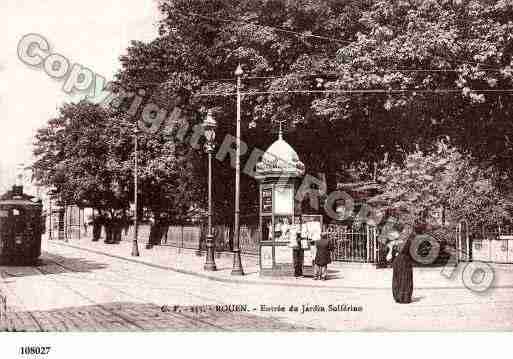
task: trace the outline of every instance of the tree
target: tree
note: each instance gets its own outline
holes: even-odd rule
[[[475,165],[471,157],[464,155],[453,146],[444,141],[439,141],[431,151],[425,152],[419,149],[405,155],[403,163],[389,163],[381,170],[379,180],[383,185],[383,193],[370,200],[384,210],[396,215],[400,223],[412,225],[416,221],[423,221],[433,226],[440,226],[438,214],[442,213],[445,224],[449,223],[456,224],[460,221],[465,220],[475,229],[481,226],[497,226],[504,222],[510,222],[513,215],[513,196],[509,193],[502,193],[494,181],[493,172],[485,170]]]
[[[59,117],[50,120],[47,126],[38,131],[34,153],[38,159],[34,165],[35,177],[39,184],[50,187],[55,186],[60,197],[66,203],[88,206],[113,214],[115,210],[126,210],[133,199],[134,185],[134,121],[123,112],[115,112],[99,105],[83,101],[77,104],[67,104],[61,108]],[[189,181],[191,170],[189,157],[192,153],[190,147],[175,145],[165,133],[149,134],[143,132],[139,137],[139,162],[140,200],[141,206],[146,206],[157,216],[166,211],[170,220],[181,221],[191,205],[195,191],[194,184]]]
[[[250,150],[242,159],[243,164],[254,147],[265,150],[276,137],[277,121],[285,121],[286,139],[296,149],[310,174],[325,173],[329,191],[346,176],[347,168],[355,165],[370,169],[388,152],[392,161],[400,162],[405,154],[397,149],[412,152],[416,143],[425,151],[442,136],[449,136],[462,153],[468,153],[485,168],[497,169],[495,176],[510,184],[511,172],[513,124],[510,120],[513,108],[505,89],[512,88],[513,25],[509,20],[513,14],[512,5],[507,0],[489,1],[467,0],[459,4],[447,0],[411,1],[346,1],[304,0],[300,1],[272,0],[242,1],[158,0],[161,17],[159,36],[149,43],[132,42],[120,59],[122,65],[116,77],[116,86],[135,93],[145,89],[144,98],[169,112],[177,105],[192,127],[202,121],[206,108],[215,108],[219,125],[217,132],[219,140],[235,133],[235,86],[233,71],[240,62],[244,66],[242,128],[242,138]],[[186,198],[204,198],[205,186],[206,160],[199,150],[183,148],[186,141],[178,141],[175,136],[158,134],[153,137],[144,135],[141,141],[143,157],[143,179],[153,201],[163,198],[162,189],[178,202],[186,199],[172,196],[173,188],[187,191]],[[232,221],[234,176],[229,161],[214,164],[216,220]],[[257,187],[254,179],[242,176],[242,215],[257,213]],[[178,185],[183,176],[155,176],[154,172],[163,170],[160,159],[173,163],[186,163],[190,182]],[[119,162],[111,161],[111,170],[128,186],[129,158]],[[47,173],[58,183],[58,174],[66,175],[54,168]],[[128,102],[114,110],[116,114],[130,107]],[[59,160],[57,152],[46,158]],[[129,121],[134,121],[142,114],[136,113]],[[127,130],[119,138],[130,138]],[[363,174],[370,178],[373,170]],[[173,185],[165,189],[168,180]]]
[[[394,147],[412,150],[415,143],[428,146],[442,136],[449,136],[464,151],[469,152],[486,166],[492,165],[511,178],[511,163],[513,152],[511,137],[513,133],[511,90],[513,83],[513,25],[510,21],[513,15],[513,3],[509,1],[484,1],[470,0],[457,2],[444,0],[416,1],[394,1],[378,0],[367,10],[361,13],[360,22],[365,27],[355,35],[356,40],[340,48],[332,68],[335,78],[322,84],[326,89],[342,92],[329,95],[312,103],[316,113],[327,114],[331,122],[352,125],[356,119],[363,126],[372,120],[368,134],[376,143],[368,143],[369,154],[376,153],[377,146],[381,146],[397,160],[401,155]]]
[[[47,126],[39,130],[36,136],[34,155],[39,159],[33,164],[35,178],[41,186],[56,187],[56,191],[64,203],[85,204],[100,209],[105,209],[123,207],[123,199],[115,194],[115,181],[122,180],[116,176],[117,172],[108,165],[117,164],[112,149],[112,143],[106,142],[107,136],[106,121],[110,114],[108,110],[84,102],[77,105],[70,104],[62,106],[59,116],[49,120]]]
[[[316,33],[334,34],[343,39],[350,39],[361,26],[357,21],[361,2],[342,4],[317,0],[296,2],[280,1],[234,1],[224,0],[212,2],[162,0],[159,5],[163,16],[159,37],[149,43],[133,42],[121,59],[122,67],[117,76],[118,85],[133,91],[145,88],[148,100],[170,111],[175,103],[175,99],[180,96],[183,113],[193,125],[201,121],[200,113],[206,108],[217,108],[218,138],[222,139],[228,134],[234,135],[235,113],[235,96],[222,96],[223,93],[234,93],[235,86],[233,79],[233,71],[240,62],[244,67],[244,92],[248,93],[243,100],[242,137],[250,149],[242,159],[242,164],[253,148],[266,149],[277,136],[277,121],[286,121],[286,138],[297,150],[302,160],[309,164],[308,172],[315,175],[322,171],[333,189],[336,184],[336,174],[351,151],[332,152],[333,144],[340,145],[344,142],[329,122],[325,122],[310,109],[312,100],[320,96],[311,94],[283,96],[276,94],[256,94],[284,88],[283,81],[296,82],[303,79],[305,66],[315,63],[308,75],[322,70],[322,63],[335,58],[341,41],[312,35]],[[224,222],[232,221],[234,176],[229,162],[214,165],[215,181],[226,185],[214,187],[216,213]],[[257,213],[257,187],[254,179],[242,176],[242,214]],[[318,152],[319,139],[325,143],[325,149]],[[204,165],[196,164],[197,174],[204,170]],[[314,79],[308,78],[306,82],[311,83]],[[204,158],[196,157],[200,161],[205,162]],[[210,92],[213,96],[202,96]]]
[[[443,136],[449,136],[461,149],[509,174],[513,150],[510,139],[513,134],[511,118],[512,103],[503,89],[511,88],[513,71],[511,61],[513,45],[511,17],[513,9],[508,1],[463,1],[459,3],[445,0],[415,1],[300,1],[294,2],[278,0],[242,1],[219,0],[207,3],[197,0],[160,0],[159,7],[163,17],[158,38],[149,43],[133,42],[121,59],[122,68],[116,77],[122,86],[132,90],[142,88],[149,89],[149,98],[168,108],[178,93],[185,93],[183,104],[192,119],[199,118],[198,111],[216,106],[220,115],[219,139],[234,132],[235,104],[234,90],[233,73],[238,62],[245,66],[242,139],[252,148],[266,149],[273,139],[279,121],[286,121],[286,138],[298,152],[310,174],[325,173],[329,189],[334,189],[349,166],[361,162],[369,169],[387,152],[392,160],[401,161],[402,155],[397,147],[412,151],[415,143],[426,148]],[[256,187],[252,178],[243,178],[243,208],[250,214],[256,207]],[[229,188],[233,186],[233,173],[226,163],[215,170],[216,177]],[[231,213],[231,203],[223,202],[229,192],[217,188],[216,203],[220,202],[224,212]],[[451,91],[438,93],[441,88]]]

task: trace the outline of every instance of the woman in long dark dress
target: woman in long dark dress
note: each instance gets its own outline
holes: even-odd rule
[[[413,285],[413,260],[410,253],[411,241],[412,237],[409,237],[406,241],[393,261],[392,268],[393,266],[393,276],[392,289],[394,300],[398,303],[411,303],[412,299]]]

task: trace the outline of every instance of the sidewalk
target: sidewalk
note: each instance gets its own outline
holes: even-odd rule
[[[52,246],[65,246],[142,264],[158,268],[201,277],[214,281],[247,284],[270,285],[300,287],[310,287],[391,290],[392,272],[391,268],[378,269],[372,264],[349,263],[335,262],[329,265],[329,277],[327,281],[315,281],[311,278],[282,277],[278,278],[261,277],[259,274],[258,257],[249,255],[242,255],[242,261],[245,276],[232,276],[231,271],[233,260],[231,253],[220,253],[220,257],[215,259],[218,271],[204,271],[205,251],[198,257],[195,250],[166,246],[155,246],[151,249],[145,249],[145,243],[139,242],[140,257],[131,257],[131,251],[132,241],[124,240],[118,244],[106,244],[101,240],[95,243],[86,238],[66,242],[54,240],[43,240],[43,250],[51,251]],[[441,274],[443,267],[419,268],[414,269],[414,282],[417,289],[468,289],[464,286],[461,275],[466,263],[460,263],[453,273],[451,279]],[[491,264],[495,274],[494,287],[508,287],[513,288],[513,265],[501,264]]]

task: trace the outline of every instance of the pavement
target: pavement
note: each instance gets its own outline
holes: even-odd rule
[[[192,281],[182,275],[168,277],[168,271],[146,268],[141,265],[91,253],[84,254],[70,247],[59,247],[44,252],[37,266],[0,266],[0,295],[5,297],[8,305],[7,310],[0,315],[0,331],[18,332],[23,331],[75,331],[100,332],[113,331],[117,332],[132,331],[261,331],[280,330],[291,331],[296,330],[307,331],[313,329],[305,325],[285,322],[278,318],[263,317],[244,311],[233,311],[216,310],[215,306],[223,303],[219,298],[209,299],[212,289],[200,281]]]
[[[259,277],[255,257],[243,256],[243,262],[247,275],[240,277],[231,276],[231,255],[226,255],[216,258],[219,271],[206,273],[203,269],[204,258],[195,256],[194,252],[168,247],[158,247],[148,250],[140,246],[140,258],[130,257],[131,241],[111,245],[83,240],[70,242],[44,241],[40,262],[34,266],[12,267],[0,266],[0,294],[7,301],[7,310],[0,309],[0,330],[15,331],[308,331],[410,331],[513,330],[513,286],[498,285],[512,279],[510,267],[499,268],[495,288],[484,293],[475,293],[464,287],[456,276],[451,281],[440,275],[440,268],[415,268],[413,303],[405,305],[394,303],[390,286],[391,269],[377,269],[369,265],[331,264],[331,279],[325,282],[314,281],[310,278],[292,278],[270,279]]]
[[[245,276],[232,276],[233,254],[229,252],[218,253],[216,260],[217,271],[205,271],[203,267],[205,262],[205,252],[200,256],[196,255],[196,250],[164,245],[146,249],[144,243],[139,242],[140,257],[131,257],[132,241],[126,239],[117,244],[106,244],[102,241],[94,242],[86,238],[68,241],[47,241],[52,245],[68,246],[82,250],[100,253],[114,257],[180,273],[194,275],[216,281],[246,284],[322,288],[375,289],[382,290],[391,288],[392,276],[391,268],[376,268],[374,264],[360,263],[334,262],[328,266],[328,281],[315,281],[310,277],[293,278],[289,277],[266,277],[260,276],[257,256],[251,255],[241,255]],[[468,263],[462,262],[456,266],[418,267],[414,269],[415,287],[426,289],[456,289],[469,290],[465,285],[462,275]],[[491,287],[513,287],[513,264],[489,264],[495,276]]]

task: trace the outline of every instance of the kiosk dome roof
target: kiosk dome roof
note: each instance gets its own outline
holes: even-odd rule
[[[304,174],[304,164],[300,161],[297,152],[284,140],[280,129],[279,137],[267,150],[262,156],[262,161],[257,164],[257,174],[262,175],[275,175],[286,174],[296,176],[300,176]]]
[[[296,151],[285,141],[280,133],[279,137],[267,150],[263,156],[265,158],[278,158],[284,161],[295,162],[299,162],[299,157]]]

